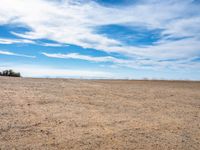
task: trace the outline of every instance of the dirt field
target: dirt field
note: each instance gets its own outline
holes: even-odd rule
[[[113,81],[101,80],[78,80],[56,79],[37,79],[15,78],[6,78],[0,77],[0,149],[37,149],[56,149],[93,150],[97,149],[106,150],[112,149],[125,150],[139,149],[154,150],[170,150],[174,149],[185,150],[200,150],[200,82],[151,81],[123,81],[117,80]]]

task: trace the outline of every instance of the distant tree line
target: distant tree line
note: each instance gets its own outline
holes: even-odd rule
[[[5,70],[1,72],[0,71],[0,76],[4,76],[15,77],[21,77],[21,74],[18,72],[14,72],[14,71],[10,69],[11,70]]]

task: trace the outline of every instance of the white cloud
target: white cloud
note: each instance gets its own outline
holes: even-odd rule
[[[40,45],[48,47],[60,47],[67,46],[69,45],[65,45],[57,43],[44,43],[40,44]]]
[[[12,44],[21,43],[30,44],[34,44],[35,42],[31,40],[23,39],[12,39],[4,38],[0,38],[0,44]]]
[[[58,58],[71,59],[69,58],[73,59],[77,59],[89,61],[98,62],[123,62],[121,61],[125,62],[127,60],[118,59],[110,56],[98,57],[94,57],[86,55],[82,55],[77,53],[61,54],[57,53],[59,54],[51,54],[43,52],[42,54],[48,57],[54,58]]]
[[[192,0],[171,0],[167,1],[155,0],[150,0],[139,2],[135,5],[111,7],[101,5],[93,1],[65,0],[61,1],[39,0],[29,1],[31,0],[1,0],[0,11],[0,24],[14,24],[26,26],[30,28],[31,32],[20,33],[12,32],[14,35],[31,40],[38,39],[48,39],[65,44],[72,44],[84,47],[85,48],[92,48],[108,52],[115,52],[132,57],[132,56],[136,56],[140,58],[150,58],[154,60],[168,58],[190,58],[199,55],[200,47],[200,26],[199,28],[200,20],[200,12],[199,5],[192,3]],[[128,26],[133,28],[137,26],[143,27],[149,29],[162,29],[161,38],[155,45],[149,46],[139,47],[132,45],[127,45],[117,40],[110,38],[105,35],[99,34],[95,32],[97,27],[103,25],[109,25],[111,24],[116,24]],[[181,38],[184,37],[191,37],[185,39],[173,41],[166,39],[169,38]]]
[[[31,44],[43,46],[48,47],[58,47],[69,46],[65,44],[64,46],[64,44],[56,43],[50,43],[40,42],[36,42],[32,40],[26,39],[20,39],[14,38],[16,39],[10,38],[0,38],[0,44]],[[15,34],[14,32],[13,34]]]
[[[15,53],[8,51],[4,51],[0,50],[0,55],[4,55],[17,56],[22,57],[33,58],[37,58],[34,56],[27,55]]]
[[[171,60],[167,60],[151,59],[153,60],[145,59],[139,59],[137,58],[129,60],[125,59],[121,59],[109,56],[96,57],[87,55],[83,55],[76,53],[70,53],[66,54],[54,53],[55,54],[45,53],[43,52],[42,54],[48,57],[53,58],[72,59],[76,59],[83,60],[100,63],[105,62],[109,62],[114,64],[109,66],[113,67],[111,68],[116,68],[120,66],[123,66],[131,68],[140,69],[150,69],[157,70],[165,68],[177,69],[181,68],[185,68],[185,70],[191,69],[191,68],[195,69],[200,68],[200,63],[198,62],[192,62],[191,60],[195,58],[189,59],[185,59]]]

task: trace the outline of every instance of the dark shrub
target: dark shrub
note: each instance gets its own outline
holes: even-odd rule
[[[0,76],[4,76],[17,77],[21,77],[21,74],[17,72],[15,72],[12,70],[5,70],[1,72],[0,71]]]

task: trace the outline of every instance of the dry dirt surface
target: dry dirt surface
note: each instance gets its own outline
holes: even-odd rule
[[[136,149],[155,150],[200,150],[200,82],[157,81],[99,80],[81,80],[59,79],[39,79],[17,78],[8,78],[0,77],[0,149],[3,150],[17,149],[21,150],[26,149],[33,149],[38,150],[42,149],[91,150],[108,150],[112,149],[117,150],[132,150]]]

